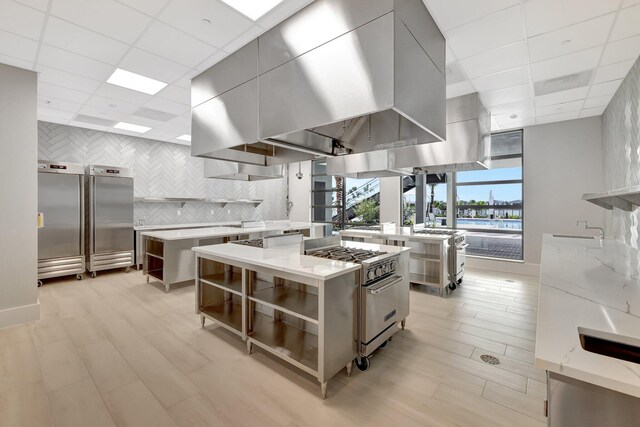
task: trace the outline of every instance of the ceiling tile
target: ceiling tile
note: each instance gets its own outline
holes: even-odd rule
[[[95,107],[88,105],[86,105],[79,110],[79,114],[83,114],[89,116],[96,117],[108,120],[117,121],[121,121],[127,115],[111,109],[107,109]]]
[[[617,90],[623,79],[618,79],[620,80],[615,80],[597,84],[591,85],[589,93],[589,97],[596,97],[609,95],[613,95]]]
[[[601,106],[606,107],[612,99],[612,95],[608,95],[604,96],[601,96],[597,97],[589,98],[585,100],[584,108],[590,108],[599,107]]]
[[[194,68],[200,72],[208,69],[229,55],[230,54],[222,50],[218,51]]]
[[[481,97],[483,100],[485,105],[488,106],[503,104],[530,99],[531,97],[531,89],[529,84],[520,85],[512,87],[488,92],[481,93]]]
[[[167,83],[171,83],[179,79],[190,70],[189,68],[147,52],[141,50],[134,47],[123,59],[118,65],[119,68],[139,74]]]
[[[464,70],[469,78],[474,79],[478,77],[508,70],[514,68],[526,65],[529,63],[527,48],[525,42],[519,42],[496,49],[471,57],[458,61],[458,63]]]
[[[0,29],[35,40],[39,40],[44,22],[45,14],[41,12],[9,0],[0,0],[0,9],[3,13],[0,13]]]
[[[76,103],[83,104],[88,99],[90,95],[86,93],[62,87],[49,84],[48,83],[38,82],[38,95],[46,98],[50,98],[68,101]]]
[[[490,91],[523,84],[528,83],[530,79],[529,67],[525,66],[498,73],[485,76],[472,80],[474,87],[479,91]]]
[[[54,0],[52,4],[51,14],[91,30],[129,44],[133,43],[139,36],[152,19],[150,17],[112,0]]]
[[[611,42],[617,40],[640,34],[640,4],[632,7],[624,9],[620,11],[614,27],[610,37]]]
[[[111,64],[118,63],[128,48],[128,45],[105,36],[66,22],[52,16],[48,20],[44,37],[44,42],[51,45]]]
[[[97,95],[134,104],[141,105],[151,99],[150,95],[141,92],[135,91],[118,86],[107,83],[103,83],[95,93]]]
[[[476,20],[519,3],[519,0],[487,0],[479,1],[457,0],[423,0],[431,13],[437,20],[438,25],[442,31],[445,31]]]
[[[191,123],[191,113],[190,111],[186,113],[184,113],[171,120],[166,123],[169,126],[173,126],[174,124],[177,128],[178,126],[184,129],[190,129]],[[191,133],[189,132],[184,132],[187,133]]]
[[[38,120],[43,120],[43,118],[47,118],[46,122],[52,119],[56,120],[60,120],[66,122],[74,118],[76,114],[75,111],[66,111],[61,109],[57,107],[51,108],[44,106],[39,103],[37,112]]]
[[[525,35],[522,20],[521,7],[517,5],[452,30],[445,32],[447,40],[457,58],[464,58],[482,53],[492,49],[504,46],[523,40]]]
[[[97,95],[93,95],[86,103],[86,105],[100,109],[106,111],[112,111],[119,114],[123,115],[127,115],[131,114],[136,111],[140,107],[138,105],[126,102],[121,100],[117,100]]]
[[[190,106],[165,99],[157,97],[153,97],[149,102],[147,102],[144,106],[148,108],[154,109],[165,112],[178,115],[184,113],[190,109]]]
[[[234,52],[253,40],[266,31],[263,28],[257,25],[253,25],[243,33],[223,47],[224,51],[230,53]]]
[[[41,95],[38,98],[38,111],[44,108],[52,111],[56,111],[56,110],[68,113],[74,113],[78,111],[82,106],[82,104],[63,100],[59,99],[55,99]],[[48,115],[54,115],[56,114],[48,113]]]
[[[516,113],[520,114],[520,112],[525,111],[534,111],[534,107],[533,100],[529,99],[518,101],[490,106],[486,107],[492,115],[510,115]]]
[[[67,72],[44,66],[39,66],[37,69],[39,74],[37,79],[42,82],[49,83],[59,86],[65,87],[87,93],[93,93],[102,82],[95,80],[83,77]]]
[[[191,68],[196,66],[217,51],[217,49],[167,25],[160,22],[154,22],[143,35],[138,42],[136,46],[160,56],[170,59],[178,63]]]
[[[118,0],[119,2],[151,16],[155,16],[164,6],[170,0]]]
[[[542,107],[571,101],[582,100],[586,98],[589,88],[588,86],[567,90],[562,91],[541,96],[536,96],[534,100],[536,107]]]
[[[476,92],[476,91],[470,82],[466,81],[446,86],[446,95],[447,99],[456,97],[464,95],[471,93]]]
[[[0,30],[0,54],[5,55],[19,59],[34,62],[37,52],[38,45],[35,41]]]
[[[572,112],[568,112],[544,116],[540,116],[536,118],[536,124],[542,124],[569,120],[573,120],[579,118],[580,111],[574,111]]]
[[[612,80],[621,79],[625,78],[627,74],[635,62],[633,59],[629,61],[625,61],[600,67],[596,70],[595,76],[592,82],[593,84],[600,83]]]
[[[536,114],[539,116],[543,116],[568,112],[578,111],[583,108],[584,100],[577,100],[579,101],[574,101],[562,103],[541,107],[536,107]]]
[[[50,0],[14,0],[17,1],[17,2],[31,7],[42,11],[46,11],[48,7],[49,1]]]
[[[529,37],[555,30],[566,26],[591,19],[604,14],[616,11],[620,0],[533,0],[524,2],[525,17],[527,32]]]
[[[28,61],[21,59],[1,54],[0,55],[0,63],[12,66],[29,70],[34,70],[34,65],[33,61]],[[1,52],[1,47],[0,50]]]
[[[622,7],[625,8],[632,5],[640,3],[640,0],[624,0]]]
[[[563,76],[572,74],[595,68],[597,66],[603,47],[597,47],[551,59],[531,64],[531,72],[533,81],[540,81]]]
[[[285,0],[263,16],[257,22],[260,26],[266,29],[272,28],[307,5],[313,2],[313,0]]]
[[[108,78],[115,68],[111,65],[107,64],[51,46],[42,44],[38,59],[38,68],[42,65],[80,75],[95,80],[104,81]]]
[[[511,119],[511,115],[501,115],[497,116],[492,116],[492,120],[498,127],[494,129],[492,126],[492,130],[503,130],[519,128],[535,124],[535,117],[522,117],[518,114],[516,118]]]
[[[580,116],[581,117],[586,117],[597,116],[602,115],[605,109],[606,109],[605,105],[600,107],[590,108],[586,108],[581,111]]]
[[[601,65],[606,65],[630,59],[636,60],[640,54],[640,35],[624,39],[607,44],[601,61]]]
[[[528,39],[528,43],[531,62],[536,62],[589,48],[600,45],[605,44],[615,17],[615,13],[612,13],[601,17],[577,24],[551,32],[532,37]]]
[[[191,105],[191,91],[174,85],[169,85],[164,89],[156,95],[162,98],[172,100],[172,101],[188,105]]]
[[[124,118],[122,121],[138,125],[143,126],[149,127],[153,129],[161,125],[162,122],[143,117],[137,116],[133,114]]]
[[[160,14],[159,19],[199,39],[219,48],[229,43],[249,28],[253,24],[251,20],[220,1],[202,0],[173,0],[165,10]],[[202,23],[202,19],[209,19],[211,24]]]

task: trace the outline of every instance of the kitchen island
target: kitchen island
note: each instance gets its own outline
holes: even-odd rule
[[[246,340],[248,353],[255,345],[284,360],[318,379],[321,385],[322,397],[326,397],[328,380],[345,367],[350,376],[353,361],[356,356],[358,298],[357,293],[362,265],[353,262],[339,261],[300,254],[300,245],[296,244],[267,249],[229,243],[218,245],[193,248],[197,255],[196,303],[195,310],[201,317],[202,326],[208,318]],[[344,247],[397,253],[406,251],[406,248],[354,242],[341,242]]]
[[[614,240],[545,235],[543,239],[535,353],[535,365],[547,371],[548,420],[550,426],[601,426],[606,425],[637,426],[640,415],[640,252]]]
[[[243,223],[244,227],[225,227],[197,228],[157,231],[146,231],[142,233],[143,243],[143,272],[147,277],[147,283],[152,277],[161,282],[165,287],[167,293],[172,285],[194,282],[195,260],[191,247],[225,243],[229,241],[261,237],[272,234],[300,232],[307,236],[316,237],[321,237],[323,232],[323,225],[311,223],[280,221],[271,222],[263,222]]]

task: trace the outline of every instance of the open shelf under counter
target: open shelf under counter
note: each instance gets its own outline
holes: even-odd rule
[[[276,320],[269,316],[255,311],[252,318],[252,329],[248,334],[248,339],[253,343],[275,355],[282,358],[306,372],[314,376],[318,376],[318,338],[316,334],[301,329],[282,321]]]
[[[219,288],[223,290],[228,291],[237,295],[242,296],[242,276],[241,272],[235,272],[220,273],[203,275],[200,279],[202,283]]]
[[[231,299],[218,304],[208,305],[201,307],[200,311],[202,315],[219,324],[237,334],[242,336],[242,304],[240,301]]]
[[[278,286],[259,290],[253,292],[249,299],[258,303],[263,304],[269,307],[289,314],[315,324],[318,324],[318,296],[313,294],[297,290],[283,286]]]
[[[164,257],[162,256],[151,253],[146,253],[147,257],[148,256],[162,260],[164,260]]]
[[[425,275],[421,274],[411,273],[409,276],[410,283],[432,286],[440,286],[440,282],[438,278],[439,277]]]

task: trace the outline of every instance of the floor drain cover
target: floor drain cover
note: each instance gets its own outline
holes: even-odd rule
[[[492,365],[496,365],[500,364],[500,360],[496,357],[490,355],[484,354],[480,356],[481,360],[486,363]]]

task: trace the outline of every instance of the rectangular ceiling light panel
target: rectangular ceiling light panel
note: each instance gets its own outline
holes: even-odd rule
[[[145,133],[152,129],[149,127],[133,124],[124,122],[120,122],[115,125],[114,124],[114,128],[140,133]]]
[[[258,20],[261,17],[281,3],[284,0],[223,0],[223,2],[254,21]]]
[[[106,82],[108,83],[151,95],[154,95],[167,86],[167,83],[162,82],[148,77],[117,68]]]

